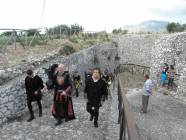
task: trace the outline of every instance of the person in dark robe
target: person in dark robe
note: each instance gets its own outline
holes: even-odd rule
[[[70,76],[68,72],[69,71],[64,71],[64,65],[62,64],[61,63],[58,67],[58,69],[56,75],[56,80],[54,90],[54,96],[52,108],[52,113],[54,117],[57,121],[56,126],[61,124],[63,119],[65,119],[65,121],[69,121],[70,120],[75,119],[75,115],[74,113],[72,100],[71,96],[72,90],[72,84]]]
[[[85,72],[85,85],[87,83],[88,79],[92,77],[92,69],[89,68],[87,72]]]
[[[86,84],[84,92],[87,94],[87,98],[88,100],[86,108],[87,110],[90,114],[90,120],[91,122],[94,118],[94,127],[98,128],[98,124],[99,108],[101,103],[101,99],[103,95],[108,96],[107,87],[107,86],[105,82],[101,77],[101,72],[99,68],[95,68],[93,71],[92,77],[88,79],[87,83]]]
[[[110,84],[111,86],[112,78],[112,74],[107,71],[109,70],[105,69],[104,74],[103,72],[102,79],[106,82],[107,88],[108,91]],[[102,100],[103,98],[103,102],[106,98],[107,100],[107,96],[103,96]]]
[[[109,79],[108,70],[106,68],[102,76],[103,80],[105,80],[106,84],[107,83],[109,82]]]
[[[32,121],[35,117],[34,118],[34,113],[32,109],[32,102],[37,101],[37,102],[39,109],[39,117],[43,116],[42,115],[42,106],[41,102],[42,96],[41,89],[45,88],[44,87],[42,79],[37,75],[34,76],[33,71],[31,70],[27,70],[27,75],[25,79],[25,85],[27,97],[27,103],[30,114],[30,118],[27,120],[28,122]]]
[[[85,72],[85,81],[84,82],[85,84],[84,84],[86,88],[86,84],[88,80],[89,79],[91,79],[92,75],[92,69],[90,68],[89,67],[88,71]],[[84,93],[84,98],[87,99],[87,95],[88,94]]]
[[[54,64],[52,65],[47,69],[45,69],[45,73],[47,74],[48,78],[47,82],[46,83],[47,89],[49,90],[54,89],[54,87],[55,83],[54,85],[55,80],[55,76],[58,66],[58,64]]]
[[[78,73],[76,70],[73,76],[73,84],[75,88],[75,93],[77,98],[79,95],[79,89],[82,84],[81,81],[81,77]]]

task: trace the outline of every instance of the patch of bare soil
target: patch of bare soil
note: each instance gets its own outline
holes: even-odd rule
[[[17,44],[16,48],[16,50],[14,46],[7,46],[7,47],[4,53],[0,53],[0,68],[2,68],[11,67],[26,61],[29,59],[36,58],[42,58],[42,57],[47,55],[47,53],[50,53],[59,51],[60,48],[61,47],[53,44],[53,45],[50,44],[41,46],[27,47],[24,49],[21,45]]]

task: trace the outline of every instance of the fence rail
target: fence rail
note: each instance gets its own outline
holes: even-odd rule
[[[125,94],[123,90],[123,89],[120,79],[118,81],[118,99],[119,103],[118,105],[119,113],[118,122],[120,125],[120,138],[118,139],[123,140],[138,140],[138,134],[135,126],[134,119],[131,113],[129,108],[129,104]]]

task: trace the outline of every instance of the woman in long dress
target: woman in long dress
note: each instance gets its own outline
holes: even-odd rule
[[[56,74],[56,79],[54,91],[54,97],[52,109],[52,113],[54,117],[57,121],[56,125],[58,125],[62,123],[62,119],[65,119],[65,121],[69,121],[70,120],[75,119],[74,111],[73,109],[73,105],[71,96],[72,90],[72,84],[70,76],[68,72],[69,71],[64,71],[64,65],[62,64],[60,64],[58,68],[58,70]]]

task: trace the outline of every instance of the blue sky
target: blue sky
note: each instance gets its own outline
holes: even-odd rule
[[[0,28],[21,28],[25,29],[29,28],[48,27],[54,26],[60,24],[70,24],[77,23],[84,26],[86,31],[112,30],[113,28],[117,28],[122,27],[125,25],[130,25],[137,24],[143,21],[150,20],[159,20],[174,21],[184,23],[186,23],[186,0],[45,0],[45,5],[44,14],[42,20],[42,9],[44,0],[0,0]]]

